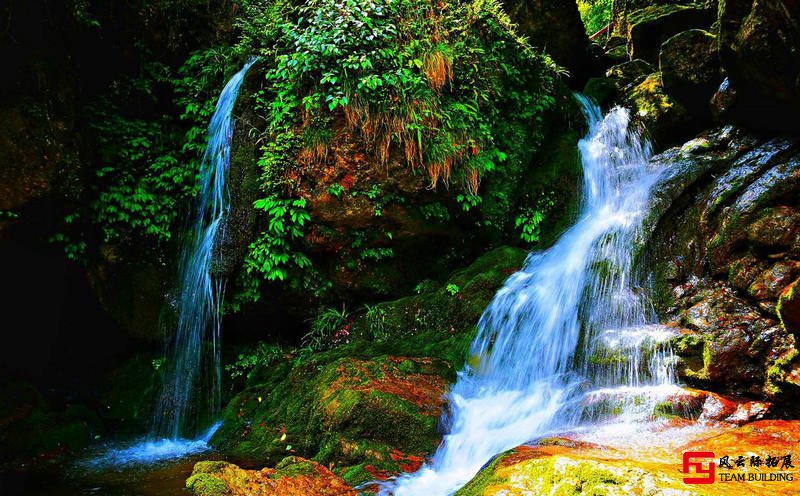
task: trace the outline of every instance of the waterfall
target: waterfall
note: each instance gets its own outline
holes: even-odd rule
[[[220,344],[221,306],[225,282],[212,276],[214,253],[229,205],[226,179],[230,163],[230,147],[233,131],[232,113],[238,93],[247,72],[258,58],[252,58],[227,83],[221,92],[208,128],[208,143],[202,159],[198,181],[198,195],[190,235],[183,247],[178,273],[177,326],[173,341],[168,345],[163,385],[150,436],[124,445],[110,445],[103,449],[100,455],[89,460],[86,464],[96,467],[111,466],[118,467],[131,464],[148,464],[203,452],[209,449],[208,442],[222,423],[213,421],[219,412],[221,396]],[[203,421],[212,425],[200,431]]]
[[[653,186],[661,173],[650,165],[651,146],[631,124],[629,110],[615,107],[604,118],[597,106],[584,97],[578,96],[588,122],[589,132],[579,143],[584,171],[581,212],[576,223],[549,249],[529,255],[522,269],[506,281],[480,319],[478,333],[471,347],[472,362],[460,374],[449,395],[449,412],[443,419],[446,435],[434,456],[417,473],[405,474],[383,488],[383,494],[426,496],[450,495],[472,478],[493,456],[548,433],[568,430],[585,421],[599,422],[609,417],[598,406],[601,398],[627,397],[658,390],[673,383],[667,342],[671,332],[655,323],[655,314],[632,261],[642,241],[644,214]],[[625,407],[624,418],[640,418],[639,410]],[[641,401],[630,401],[625,404],[640,405]]]
[[[220,307],[224,291],[224,281],[216,279],[211,274],[215,248],[229,204],[226,179],[230,163],[230,145],[233,129],[232,110],[245,75],[256,59],[252,58],[227,83],[221,93],[208,128],[208,142],[200,168],[197,202],[192,221],[192,233],[183,248],[179,266],[179,292],[177,300],[177,329],[169,349],[163,389],[154,420],[155,434],[176,439],[183,435],[194,434],[204,413],[212,418],[220,411]]]

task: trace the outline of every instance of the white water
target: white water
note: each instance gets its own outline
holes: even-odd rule
[[[211,450],[208,442],[221,425],[220,421],[211,426],[208,430],[196,439],[171,439],[165,438],[161,439],[145,438],[123,446],[115,446],[107,450],[100,456],[89,460],[87,465],[94,468],[113,467],[117,469],[125,466],[134,465],[148,465],[162,461],[171,460],[201,453]]]
[[[643,217],[653,186],[661,172],[649,167],[650,145],[630,124],[630,115],[627,109],[616,108],[603,118],[597,106],[580,96],[590,130],[579,144],[584,170],[583,198],[580,218],[549,250],[529,255],[523,268],[509,278],[484,313],[470,353],[479,359],[475,368],[465,367],[449,395],[450,415],[443,419],[446,433],[442,444],[430,461],[414,474],[405,474],[383,488],[383,493],[399,496],[439,496],[451,494],[471,479],[493,456],[547,434],[575,428],[582,422],[608,421],[608,415],[593,409],[597,395],[643,396],[654,401],[673,391],[666,328],[650,325],[656,320],[645,291],[639,285],[633,262],[635,248],[641,245]],[[623,403],[623,421],[638,420],[640,413],[627,404],[641,405],[641,401]]]

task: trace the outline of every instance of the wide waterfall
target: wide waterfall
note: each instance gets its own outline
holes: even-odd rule
[[[637,248],[641,246],[644,215],[653,187],[661,172],[649,165],[650,145],[631,124],[629,110],[617,107],[603,117],[598,106],[579,95],[590,129],[579,145],[584,172],[581,214],[575,224],[548,250],[530,254],[522,269],[509,278],[480,319],[478,334],[471,347],[472,360],[458,378],[449,395],[449,414],[442,420],[446,433],[438,452],[416,473],[403,475],[383,489],[385,494],[434,496],[451,494],[473,477],[484,464],[499,453],[547,434],[572,429],[584,422],[611,421],[601,407],[604,398],[645,396],[674,382],[669,365],[668,330],[655,324],[655,315],[633,263]],[[622,417],[638,418],[637,407],[625,408]],[[641,401],[626,401],[622,404],[641,405]]]
[[[180,286],[177,301],[177,328],[169,352],[164,384],[154,423],[156,434],[176,439],[183,435],[196,433],[198,419],[204,412],[212,417],[220,411],[220,307],[224,289],[224,281],[214,279],[211,273],[214,251],[222,224],[229,207],[226,179],[230,163],[230,146],[233,130],[232,111],[245,75],[256,59],[252,58],[229,80],[220,95],[208,129],[208,143],[202,160],[199,177],[199,189],[191,236],[184,245],[179,267]]]

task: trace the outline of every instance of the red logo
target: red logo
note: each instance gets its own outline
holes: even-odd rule
[[[683,474],[692,474],[690,469],[694,468],[693,475],[705,475],[702,477],[684,477],[683,480],[685,484],[712,484],[715,480],[715,472],[714,453],[709,451],[704,452],[683,452]],[[699,459],[703,458],[712,460],[708,462],[708,468],[703,468],[703,461],[690,461],[694,458]]]

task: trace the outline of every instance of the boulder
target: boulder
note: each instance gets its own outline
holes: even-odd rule
[[[245,470],[233,464],[221,461],[204,461],[196,464],[191,475],[186,482],[186,487],[193,496],[249,496],[255,494],[262,496],[299,496],[304,495],[333,496],[356,496],[360,493],[351,487],[341,478],[325,467],[315,462],[298,457],[291,456],[284,459],[273,468],[265,468],[261,470]]]
[[[784,289],[781,294],[777,306],[777,311],[784,329],[788,332],[792,333],[796,336],[800,336],[800,279],[798,279]]]
[[[659,53],[662,43],[680,32],[695,28],[708,29],[714,21],[713,11],[709,8],[701,8],[691,4],[667,4],[665,5],[653,5],[631,12],[628,16],[627,34],[628,38],[627,50],[632,60],[640,58],[652,63],[658,63]]]
[[[716,36],[706,31],[699,29],[692,29],[680,33],[670,38],[663,43],[659,54],[659,67],[661,72],[664,89],[687,107],[689,111],[698,116],[705,117],[709,112],[708,102],[720,82],[719,65],[716,49],[717,45]]]
[[[223,423],[211,441],[214,446],[230,456],[251,463],[276,462],[288,454],[306,456],[340,469],[349,482],[362,482],[374,478],[374,472],[398,473],[409,461],[418,460],[434,449],[438,435],[436,427],[444,405],[444,395],[454,372],[446,362],[439,359],[384,356],[370,359],[343,358],[324,364],[324,357],[310,358],[294,367],[287,375],[247,389],[233,398],[223,413]]]
[[[721,61],[731,81],[742,94],[744,105],[749,107],[740,117],[751,123],[780,128],[791,126],[796,129],[796,114],[800,106],[800,0],[757,1],[747,0],[720,0],[719,5],[719,53]],[[792,118],[783,122],[776,115]]]
[[[567,68],[575,80],[581,82],[591,73],[595,63],[590,54],[590,44],[576,3],[557,0],[503,0],[504,8],[512,20],[517,24],[519,33],[528,38],[532,45],[547,52],[555,62]]]
[[[537,495],[544,494],[567,496],[597,495],[620,496],[635,494],[645,496],[720,496],[734,496],[742,494],[742,484],[687,485],[683,480],[685,475],[680,466],[685,451],[713,451],[717,458],[728,456],[732,463],[737,456],[755,453],[777,456],[793,452],[800,439],[800,421],[760,420],[737,426],[726,424],[696,424],[678,419],[672,422],[665,422],[656,427],[603,438],[602,428],[596,429],[588,436],[590,442],[580,438],[546,438],[533,445],[517,447],[499,455],[484,466],[474,478],[454,495],[461,496]],[[748,490],[756,494],[776,494],[788,496],[797,493],[792,485],[768,481],[747,483]],[[636,442],[631,442],[631,436],[636,436]]]
[[[610,67],[606,72],[606,77],[615,80],[620,88],[624,88],[632,84],[640,84],[646,77],[654,72],[654,67],[649,63],[641,59],[635,59]]]
[[[679,141],[684,138],[687,132],[692,132],[693,126],[691,118],[685,107],[668,95],[663,89],[660,73],[652,73],[627,93],[626,103],[633,108],[637,117],[658,146],[665,146]]]
[[[713,121],[718,124],[727,121],[731,121],[731,110],[736,102],[736,91],[727,76],[723,80],[712,97],[710,104],[710,109]]]

